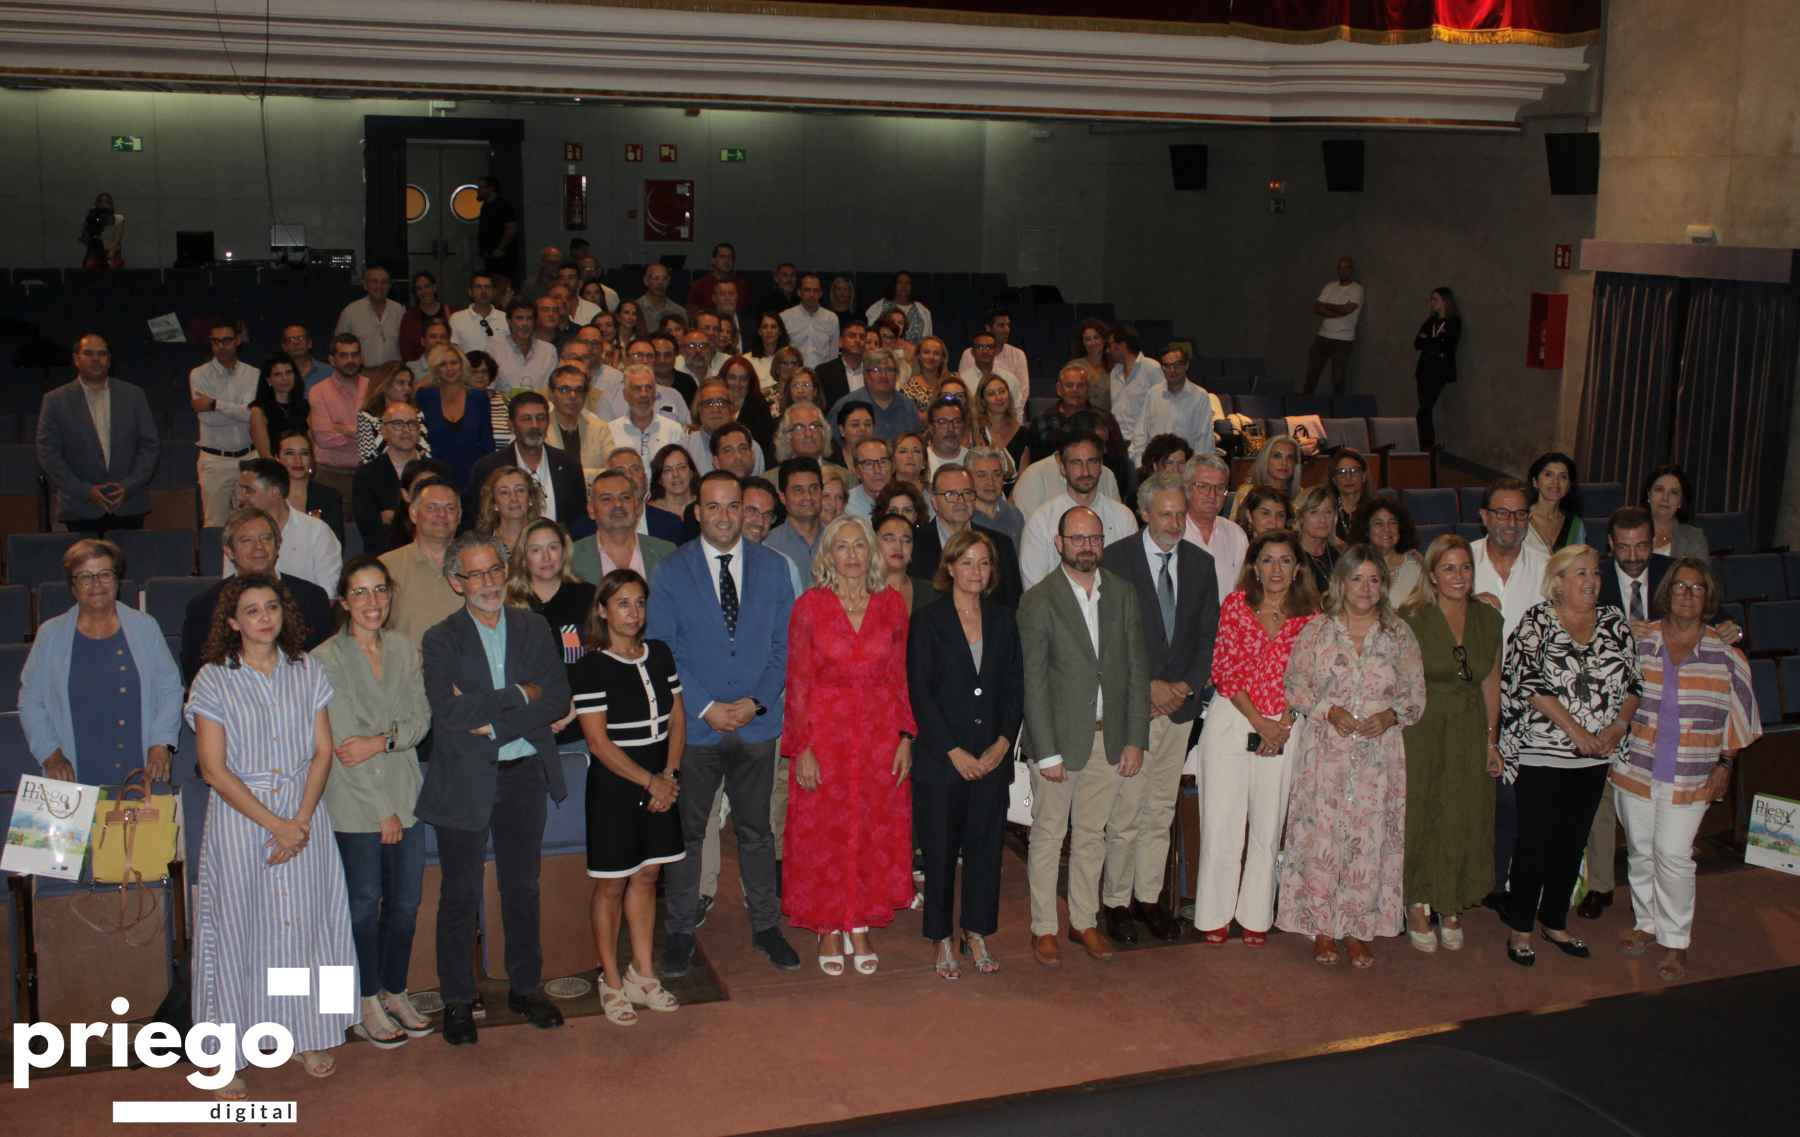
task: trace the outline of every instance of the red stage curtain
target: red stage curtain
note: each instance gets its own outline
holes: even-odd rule
[[[1233,34],[1291,42],[1319,42],[1336,39],[1367,43],[1408,43],[1438,41],[1469,43],[1522,43],[1543,46],[1579,46],[1596,39],[1601,19],[1600,0],[1236,0],[1232,5]]]

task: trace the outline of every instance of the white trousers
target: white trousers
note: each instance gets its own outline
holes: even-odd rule
[[[231,513],[238,480],[239,461],[256,456],[253,452],[240,458],[228,458],[197,451],[197,477],[201,498],[204,523],[206,527],[223,526]],[[219,565],[201,567],[209,574],[216,574],[221,570]]]
[[[1276,885],[1276,858],[1280,846],[1300,728],[1297,723],[1280,755],[1263,757],[1245,747],[1251,728],[1249,720],[1226,697],[1218,696],[1210,704],[1198,746],[1201,826],[1195,917],[1195,927],[1203,932],[1227,927],[1233,918],[1247,931],[1265,932],[1272,926]]]
[[[1693,845],[1708,804],[1705,800],[1677,805],[1672,802],[1673,786],[1669,783],[1655,782],[1649,800],[1609,785],[1607,793],[1614,796],[1616,813],[1625,830],[1628,846],[1628,878],[1637,930],[1654,934],[1657,944],[1670,949],[1688,948],[1695,910],[1696,877]]]

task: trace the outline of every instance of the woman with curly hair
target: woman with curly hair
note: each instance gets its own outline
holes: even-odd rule
[[[541,485],[518,466],[502,466],[490,472],[481,487],[475,527],[477,531],[498,541],[508,559],[520,543],[527,526],[543,515],[544,497]]]
[[[1182,477],[1187,462],[1193,455],[1192,448],[1186,440],[1175,434],[1160,434],[1150,439],[1144,451],[1138,471],[1138,484],[1142,484],[1159,473],[1168,472]]]
[[[1357,511],[1351,525],[1350,544],[1368,544],[1382,557],[1390,584],[1387,593],[1390,604],[1399,605],[1413,594],[1423,575],[1423,560],[1416,548],[1417,538],[1415,525],[1401,499],[1391,493],[1381,493],[1367,499]]]
[[[265,992],[265,967],[356,966],[344,869],[322,798],[333,760],[333,739],[327,711],[334,694],[323,664],[305,653],[296,603],[282,582],[264,574],[230,577],[223,584],[184,716],[195,734],[199,771],[211,789],[196,879],[193,1009],[196,1021],[228,1023],[278,1022],[290,1032],[308,1075],[323,1078],[335,1072],[331,1049],[341,1044],[356,1015],[321,1011],[309,1000],[271,998]],[[249,1093],[241,1076],[216,1089],[223,1099],[242,1099]],[[221,1073],[236,1072],[242,1058],[237,1052],[220,1052]]]

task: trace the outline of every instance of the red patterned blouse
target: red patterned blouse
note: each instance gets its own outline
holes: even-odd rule
[[[1293,644],[1302,629],[1314,616],[1288,617],[1275,637],[1270,637],[1248,604],[1243,590],[1229,594],[1220,606],[1220,618],[1212,665],[1212,682],[1219,695],[1226,697],[1247,692],[1256,709],[1266,717],[1277,718],[1286,712],[1285,674]]]

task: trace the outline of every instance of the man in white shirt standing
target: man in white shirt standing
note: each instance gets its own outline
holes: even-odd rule
[[[823,286],[819,275],[809,273],[800,277],[798,288],[799,303],[781,312],[780,317],[787,331],[790,343],[801,352],[805,366],[811,370],[831,358],[836,351],[839,334],[839,323],[837,314],[822,307]]]
[[[505,392],[521,388],[542,389],[557,364],[558,353],[552,344],[536,336],[537,310],[532,302],[515,299],[507,308],[507,338],[494,340],[490,351],[497,369],[495,385],[502,398]]]
[[[1221,599],[1235,590],[1249,544],[1248,536],[1238,524],[1220,514],[1229,486],[1230,464],[1215,452],[1205,452],[1191,458],[1184,469],[1184,486],[1188,510],[1184,538],[1211,555]]]
[[[997,308],[987,312],[984,323],[984,330],[993,335],[997,347],[992,369],[1005,377],[1013,394],[1016,414],[1021,422],[1027,421],[1026,404],[1030,392],[1029,363],[1023,351],[1009,342],[1012,325],[1010,311]],[[966,348],[958,363],[958,371],[966,373],[976,365],[971,348]]]
[[[332,530],[321,520],[289,506],[287,498],[290,482],[286,468],[276,460],[253,458],[241,462],[236,484],[237,504],[264,510],[275,522],[280,540],[276,571],[281,574],[295,576],[317,585],[331,595],[336,592],[342,565],[342,548]],[[220,575],[228,577],[236,574],[236,564],[232,556],[224,556]]]
[[[471,276],[469,283],[470,305],[452,313],[449,322],[453,343],[466,354],[478,350],[493,354],[495,344],[508,336],[508,325],[505,313],[493,305],[494,289],[493,277],[482,271]]]
[[[1112,412],[1126,440],[1135,437],[1136,426],[1150,391],[1161,381],[1162,375],[1157,362],[1141,352],[1139,337],[1132,325],[1118,325],[1107,333],[1107,351],[1112,363],[1109,379]]]
[[[1161,359],[1162,381],[1151,388],[1129,442],[1130,459],[1134,466],[1139,463],[1151,439],[1162,434],[1174,434],[1187,442],[1195,454],[1214,450],[1213,418],[1210,398],[1206,391],[1187,379],[1192,352],[1186,343],[1175,343],[1166,348]]]
[[[354,334],[362,347],[365,366],[373,368],[385,363],[400,360],[400,329],[404,316],[403,306],[388,299],[391,280],[387,269],[379,265],[369,265],[364,270],[362,282],[366,296],[347,304],[341,312],[335,328],[335,334]]]
[[[1323,287],[1312,308],[1321,319],[1316,336],[1310,348],[1303,392],[1309,395],[1315,391],[1322,371],[1328,361],[1331,365],[1333,394],[1343,394],[1347,383],[1348,367],[1364,296],[1363,285],[1354,280],[1354,261],[1348,256],[1341,256],[1337,263],[1337,279]]]
[[[260,371],[237,359],[241,335],[232,320],[215,320],[208,337],[213,358],[190,372],[190,403],[197,416],[199,430],[197,472],[206,527],[222,526],[232,509],[238,478],[238,461],[251,453],[250,406],[255,397]]]
[[[1076,506],[1085,506],[1099,517],[1104,527],[1105,545],[1136,533],[1138,526],[1134,513],[1120,502],[1099,492],[1100,475],[1104,468],[1102,443],[1096,435],[1071,434],[1063,443],[1056,457],[1066,483],[1065,491],[1050,498],[1029,515],[1019,549],[1020,568],[1024,586],[1029,589],[1051,573],[1060,562],[1057,548],[1058,524],[1064,513]]]
[[[632,447],[646,465],[666,444],[683,444],[686,434],[685,428],[673,419],[657,413],[658,388],[654,372],[650,366],[640,363],[631,363],[625,369],[625,393],[629,409],[627,414],[608,423],[618,445]]]

